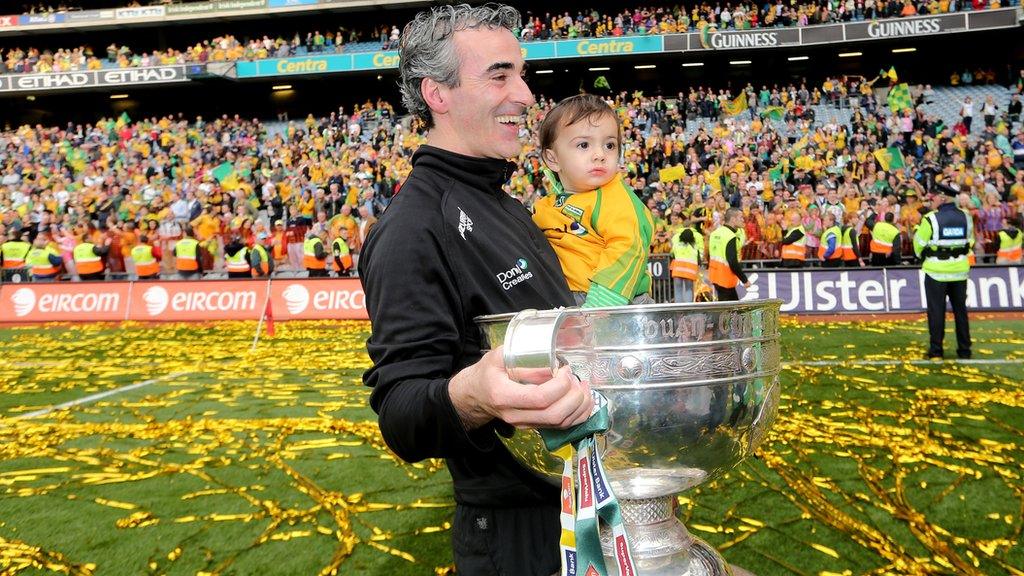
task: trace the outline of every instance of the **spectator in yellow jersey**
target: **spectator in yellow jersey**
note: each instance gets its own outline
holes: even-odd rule
[[[541,154],[554,191],[535,205],[534,220],[542,230],[554,249],[578,304],[587,307],[623,305],[632,302],[654,302],[647,294],[651,281],[646,264],[654,228],[652,214],[627,185],[618,170],[621,142],[621,133],[617,117],[613,109],[597,96],[583,94],[564,99],[549,112],[539,127]]]

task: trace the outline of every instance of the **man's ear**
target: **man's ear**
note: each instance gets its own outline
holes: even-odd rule
[[[556,173],[560,171],[557,156],[553,150],[549,148],[542,151],[542,157],[545,163],[552,171]]]
[[[448,90],[447,88],[431,78],[425,78],[421,80],[420,91],[432,114],[445,114],[449,111]]]

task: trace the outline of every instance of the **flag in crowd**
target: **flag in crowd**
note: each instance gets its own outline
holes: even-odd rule
[[[730,101],[726,101],[723,106],[723,109],[726,114],[732,116],[737,115],[748,109],[747,96],[745,91],[741,91],[739,95]]]
[[[913,101],[910,93],[909,86],[905,83],[901,83],[893,86],[887,96],[887,100],[889,107],[892,112],[900,112],[904,110],[913,110]]]
[[[781,106],[768,106],[760,111],[761,117],[766,120],[779,121],[784,120],[786,109]]]
[[[883,170],[887,172],[905,167],[905,160],[899,147],[894,147],[882,148],[874,151],[873,155],[876,158]]]

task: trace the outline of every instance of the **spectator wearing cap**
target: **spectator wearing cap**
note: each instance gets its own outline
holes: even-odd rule
[[[267,243],[270,238],[269,234],[265,231],[261,231],[256,234],[255,241],[248,255],[252,278],[262,278],[269,277],[273,271],[275,262],[266,248]]]
[[[279,268],[287,264],[288,256],[288,244],[284,222],[279,219],[274,222],[273,230],[270,236],[269,244],[271,251],[271,257],[275,266]]]

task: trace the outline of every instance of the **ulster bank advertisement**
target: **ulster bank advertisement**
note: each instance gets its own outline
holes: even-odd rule
[[[860,313],[919,312],[926,309],[924,274],[920,269],[904,268],[879,270],[841,269],[792,271],[782,270],[767,270],[747,274],[752,283],[751,289],[737,288],[742,299],[780,298],[783,302],[782,313]],[[1024,266],[980,266],[972,268],[968,285],[967,306],[972,311],[1003,311],[1024,309]]]

